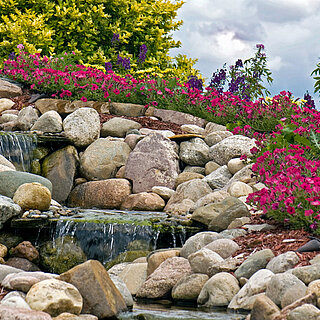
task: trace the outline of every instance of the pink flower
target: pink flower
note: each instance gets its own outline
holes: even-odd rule
[[[24,45],[22,44],[18,44],[17,47],[19,49],[24,49]]]
[[[288,206],[287,209],[287,213],[291,214],[292,216],[295,212],[295,208],[290,206]]]
[[[319,205],[320,205],[320,200],[315,200],[317,201],[312,201],[311,204],[316,206]]]
[[[86,102],[87,102],[87,98],[83,96],[81,97],[81,101]]]
[[[157,106],[159,104],[155,101],[151,101],[153,102],[151,103],[153,106]]]
[[[104,94],[104,95],[105,100],[108,96],[109,98],[109,94],[107,90]]]
[[[311,208],[310,210],[305,210],[304,215],[307,216],[311,216],[314,212]]]

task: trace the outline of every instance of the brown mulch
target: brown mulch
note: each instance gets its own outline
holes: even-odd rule
[[[285,226],[270,220],[265,221],[258,216],[252,216],[251,220],[251,224],[261,224],[265,223],[272,224],[277,227],[273,230],[262,232],[252,232],[241,237],[238,237],[234,239],[240,247],[240,249],[233,256],[241,255],[245,258],[257,251],[268,248],[271,249],[276,256],[287,251],[295,251],[310,240],[310,233],[302,230],[290,230]],[[181,134],[182,132],[180,125],[153,119],[143,116],[145,117],[122,117],[139,122],[144,128],[167,130],[170,130],[176,134]],[[29,105],[28,101],[31,97],[31,92],[28,90],[23,90],[23,95],[12,99],[15,103],[13,109],[19,110],[23,107]],[[301,266],[308,265],[310,260],[320,252],[315,251],[313,252],[297,253],[300,258],[300,260],[297,266]],[[103,123],[115,116],[112,115],[104,114],[100,114],[101,123]],[[0,286],[0,301],[1,299],[2,290]]]

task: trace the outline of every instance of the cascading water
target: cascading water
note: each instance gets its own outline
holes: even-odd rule
[[[36,146],[36,135],[30,134],[17,133],[7,132],[0,132],[0,154],[2,155],[15,165],[17,170],[29,172],[30,170],[32,158],[32,153]]]

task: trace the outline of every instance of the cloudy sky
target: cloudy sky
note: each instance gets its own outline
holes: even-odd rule
[[[246,59],[252,57],[255,52],[255,45],[261,43],[265,45],[265,52],[268,58],[268,65],[274,79],[270,90],[272,94],[276,94],[283,90],[288,90],[293,93],[295,97],[302,97],[307,90],[313,95],[319,108],[319,95],[314,95],[313,90],[314,81],[310,75],[320,60],[320,0],[185,0],[185,4],[178,10],[178,19],[185,21],[179,31],[173,32],[174,39],[182,42],[181,48],[172,50],[170,54],[175,55],[179,53],[198,59],[196,66],[209,81],[213,72],[222,67],[224,63],[232,64],[239,58]]]

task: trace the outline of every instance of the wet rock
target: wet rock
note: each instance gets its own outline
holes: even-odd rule
[[[147,263],[131,263],[127,265],[126,265],[123,270],[119,273],[119,278],[122,279],[129,291],[132,295],[136,295],[137,292],[144,282],[146,281],[147,277]]]
[[[48,241],[41,246],[40,251],[40,262],[43,268],[48,271],[58,273],[62,273],[79,264],[87,260],[85,255],[83,251],[77,242],[74,237],[68,236],[64,236],[66,237],[56,239],[55,241]]]
[[[220,272],[222,273],[217,274],[212,277],[206,282],[199,295],[197,302],[201,305],[205,307],[215,307],[228,306],[231,300],[234,296],[240,289],[238,282],[236,278],[230,274],[225,272]]]
[[[124,116],[135,117],[144,116],[146,109],[144,105],[135,104],[127,103],[111,102],[109,107],[110,113],[116,115],[120,116]]]
[[[44,280],[51,279],[55,278],[55,275],[49,273],[39,272],[20,272],[18,273],[13,273],[9,274],[5,277],[1,283],[2,286],[8,289],[12,290],[21,291],[27,293],[34,284]]]
[[[17,171],[7,171],[5,172],[0,172],[0,194],[7,197],[12,198],[13,198],[14,194],[20,185],[27,183],[37,182],[40,183],[46,187],[52,192],[52,186],[51,182],[47,179],[41,176],[25,172]]]
[[[259,251],[258,251],[251,255],[242,263],[240,267],[236,270],[235,275],[238,279],[242,277],[249,279],[254,273],[261,269],[264,269],[269,261],[274,257],[272,250],[268,249],[264,249]]]
[[[30,306],[28,304],[25,300],[25,296],[26,296],[24,293],[16,291],[12,291],[14,292],[10,292],[4,296],[0,303],[0,307],[3,306],[5,306],[17,309],[18,308],[24,309],[31,310]]]
[[[187,199],[192,201],[194,202],[211,192],[211,189],[207,183],[202,180],[198,179],[194,179],[183,183],[178,186],[175,193],[169,200],[167,204],[164,209],[164,211],[169,212],[174,212],[177,206],[179,206],[182,202],[182,201]]]
[[[30,261],[34,261],[38,260],[39,256],[39,253],[37,249],[33,246],[31,242],[27,241],[24,241],[19,244],[19,245],[14,248],[13,247],[10,251],[10,254],[15,257],[18,257],[27,259]]]
[[[288,270],[293,268],[299,261],[299,257],[296,253],[292,251],[287,252],[279,255],[271,259],[265,268],[270,270],[274,273],[282,273]]]
[[[88,260],[88,261],[75,267],[60,275],[58,279],[73,284],[78,289],[83,298],[83,304],[82,313],[92,314],[98,317],[99,319],[115,317],[120,312],[126,310],[126,304],[119,291],[110,278],[107,272],[101,263],[95,260]]]
[[[249,157],[252,155],[250,151],[253,147],[256,147],[255,140],[244,136],[238,135],[234,135],[224,139],[220,142],[210,147],[209,158],[221,165],[225,165],[233,158],[239,157],[242,155],[246,155]]]
[[[51,316],[48,313],[40,311],[29,310],[24,308],[20,308],[5,306],[0,305],[0,319],[11,320],[52,320]]]
[[[3,231],[1,231],[0,236],[0,243],[6,246],[8,250],[9,250],[14,247],[15,247],[24,240],[23,237],[20,236],[15,234]],[[1,196],[0,198],[1,200]]]
[[[133,193],[146,192],[151,191],[153,186],[164,186],[172,189],[175,184],[175,180],[179,173],[178,155],[176,151],[176,145],[168,139],[157,133],[154,133],[147,136],[138,143],[135,148],[130,154],[126,164],[125,177],[131,181],[133,185]]]
[[[149,211],[161,211],[164,207],[165,205],[165,201],[158,195],[154,193],[140,192],[142,193],[128,195],[126,199],[122,202],[121,207],[122,210],[128,210]]]
[[[276,305],[281,306],[281,303],[284,296],[288,291],[292,291],[296,292],[296,300],[307,294],[307,288],[304,283],[295,276],[289,273],[280,273],[274,275],[271,279],[267,285],[266,294]],[[300,288],[305,292],[300,296],[301,292]],[[298,290],[300,294],[298,296]]]
[[[205,136],[205,141],[209,147],[210,147],[218,143],[224,139],[233,135],[232,132],[228,131],[215,131],[210,133]]]
[[[128,158],[131,151],[130,147],[126,143],[122,141],[112,140],[108,138],[100,138],[92,143],[85,151],[80,158],[80,170],[84,177],[90,180],[102,180],[111,178],[115,177],[116,173],[120,167],[126,164]]]
[[[94,141],[99,138],[100,132],[100,121],[98,112],[92,108],[83,107],[78,109],[71,114],[66,117],[63,121],[63,127],[66,137],[73,142],[76,147],[85,147],[89,145]]]
[[[93,208],[93,207],[100,208],[119,209],[124,200],[131,194],[131,186],[128,180],[124,179],[107,179],[109,180],[92,181],[78,185],[72,190],[68,199],[68,205],[72,207]]]
[[[215,170],[204,178],[203,180],[206,181],[213,190],[216,189],[220,189],[224,187],[228,183],[232,176],[228,169],[226,165],[223,166]]]
[[[57,316],[64,312],[70,312],[76,314],[80,314],[81,310],[82,310],[83,300],[81,295],[75,286],[69,283],[56,279],[48,279],[37,283],[33,285],[27,294],[26,299],[27,302],[33,310],[43,311],[48,313],[52,316]]]
[[[19,186],[14,194],[13,199],[14,202],[19,205],[22,209],[27,210],[33,209],[43,211],[48,210],[50,206],[51,200],[51,193],[49,189],[41,184],[42,183],[33,182],[31,183],[26,183]]]
[[[176,249],[171,249],[173,250],[161,250],[153,252],[152,253],[148,255],[147,260],[148,265],[147,270],[147,274],[148,276],[154,272],[161,264],[163,262],[169,258],[179,256],[180,250]]]
[[[62,123],[62,119],[58,112],[51,110],[52,111],[48,111],[41,115],[33,125],[30,130],[33,131],[39,131],[43,133],[57,133],[62,131],[63,130]]]
[[[6,222],[13,217],[17,216],[19,215],[21,211],[21,207],[13,202],[13,200],[7,197],[3,196],[0,195],[0,213],[1,211],[0,220],[0,229],[2,228],[5,222]],[[1,175],[1,171],[0,173]]]
[[[15,257],[11,257],[6,261],[6,265],[10,266],[26,271],[40,271],[39,267],[35,264],[27,259],[23,258]]]
[[[203,248],[198,251],[189,255],[188,260],[190,264],[192,272],[194,273],[209,274],[208,269],[213,265],[222,261],[223,261],[223,258],[217,253],[206,248]]]
[[[7,166],[3,165],[0,164],[0,172],[7,171],[15,171],[15,169],[13,169]]]
[[[112,281],[115,285],[118,290],[122,296],[128,308],[133,306],[133,299],[131,294],[128,288],[123,280],[119,277],[114,275],[110,275],[110,277]]]
[[[181,184],[188,181],[196,179],[200,179],[204,178],[204,176],[198,173],[192,172],[183,172],[179,174],[176,180],[175,185],[176,188]]]
[[[208,226],[209,230],[220,232],[226,229],[234,219],[246,216],[250,217],[250,213],[246,206],[241,201],[234,197],[227,197],[222,201],[217,203],[209,204],[203,207],[196,209],[193,213],[191,219],[195,221],[202,223],[207,226]]]
[[[3,165],[4,165],[14,170],[16,170],[15,166],[8,160],[4,157],[5,156],[0,155],[0,164]]]
[[[180,279],[173,288],[172,291],[172,298],[175,300],[179,300],[196,301],[205,283],[208,281],[209,277],[205,274],[199,274],[195,273]]]
[[[30,130],[30,129],[38,119],[39,117],[38,112],[35,108],[31,106],[28,106],[21,109],[15,122],[18,129],[19,129],[22,131],[26,131]]]
[[[10,98],[22,95],[22,88],[8,81],[2,80],[0,80],[0,97],[3,98]]]
[[[141,124],[135,121],[118,117],[114,117],[107,121],[107,122],[103,123],[101,130],[101,136],[104,137],[112,136],[113,137],[125,137],[127,132],[132,129],[139,129],[141,128]]]
[[[209,160],[209,148],[207,144],[200,138],[195,138],[188,141],[185,141],[180,144],[180,149],[179,156],[182,161],[187,164],[194,166],[204,166]]]
[[[43,160],[42,165],[42,172],[44,177],[51,181],[53,187],[52,194],[52,198],[59,202],[63,202],[67,200],[68,197],[73,186],[74,179],[79,162],[79,158],[78,153],[75,147],[71,146],[66,147],[52,153]]]
[[[269,298],[264,294],[260,294],[255,300],[251,311],[251,315],[250,320],[273,320],[274,318],[280,314],[280,310],[276,304]]]
[[[233,297],[228,306],[229,309],[236,310],[250,310],[252,309],[256,299],[260,296],[261,293],[265,292],[267,286],[271,279],[274,274],[271,270],[261,269],[251,276],[247,283],[241,288],[237,294]]]
[[[201,249],[208,244],[217,239],[222,238],[220,237],[222,236],[215,232],[205,231],[207,232],[200,232],[189,238],[187,240],[183,246],[180,252],[180,256],[186,258],[191,254],[196,252]]]
[[[149,298],[154,299],[163,297],[169,294],[174,285],[183,277],[191,274],[191,268],[187,259],[180,257],[174,257],[166,260],[151,274],[137,292],[136,296],[139,298]]]
[[[232,256],[236,251],[240,249],[239,245],[234,241],[230,239],[218,239],[211,242],[204,247],[205,248],[209,249],[217,253],[224,259],[225,259]]]

